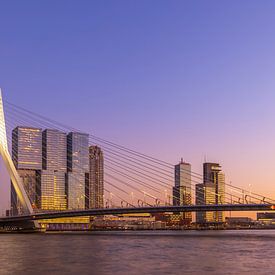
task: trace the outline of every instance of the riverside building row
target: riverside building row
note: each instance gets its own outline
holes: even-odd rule
[[[217,163],[207,163],[209,162],[203,164],[203,182],[195,185],[195,199],[194,203],[198,205],[217,204],[225,204],[225,176],[220,165]],[[175,185],[173,188],[173,205],[192,205],[192,178],[191,165],[182,160],[179,164],[175,165]],[[196,212],[196,222],[201,224],[214,223],[221,223],[225,220],[223,212],[219,211],[213,211],[211,212]],[[184,224],[190,224],[192,221],[192,212],[184,212],[180,214]]]
[[[103,154],[101,149],[96,146],[89,146],[89,135],[84,133],[74,132],[67,134],[55,129],[44,129],[18,126],[12,132],[12,157],[13,161],[34,209],[49,210],[83,209],[86,208],[104,208],[103,195]],[[11,211],[14,215],[18,214],[22,214],[22,209],[13,186],[11,183]]]

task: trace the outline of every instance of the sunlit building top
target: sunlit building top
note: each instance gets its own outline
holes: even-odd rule
[[[42,170],[42,129],[38,128],[27,127],[17,126],[12,132],[12,158],[15,165],[17,169],[23,169]]]
[[[66,133],[64,133],[58,130],[52,129],[47,129],[43,131],[43,169],[48,170],[61,171],[66,172],[67,170],[67,137]]]

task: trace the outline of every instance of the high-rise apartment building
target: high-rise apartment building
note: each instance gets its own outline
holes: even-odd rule
[[[28,127],[20,127],[15,128],[12,132],[12,159],[14,163],[19,175],[23,182],[24,187],[29,198],[34,208],[39,208],[39,197],[41,181],[42,159],[42,130],[38,128]],[[14,214],[21,214],[22,209],[15,191],[13,186],[11,183],[11,209]]]
[[[68,209],[85,209],[88,194],[89,184],[89,135],[84,133],[72,132],[67,135],[67,169],[68,173],[67,178],[67,191]]]
[[[89,192],[89,208],[103,208],[104,206],[104,196],[104,166],[103,153],[100,147],[96,146],[90,146],[89,149],[89,164],[90,168],[89,175],[90,173]]]
[[[173,188],[173,204],[176,205],[191,205],[192,201],[191,200],[191,165],[181,160],[180,164],[175,165],[175,185]],[[191,221],[192,220],[192,216],[191,212],[184,212],[182,213],[183,219]]]
[[[221,167],[218,163],[203,163],[203,184],[196,184],[196,204],[223,204],[225,201],[225,177],[223,173]],[[196,221],[200,223],[210,222],[223,222],[224,220],[223,211],[215,211],[211,212],[196,212]]]

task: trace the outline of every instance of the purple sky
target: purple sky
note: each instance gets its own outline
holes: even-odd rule
[[[220,162],[224,169],[227,181],[247,188],[250,183],[254,191],[275,197],[275,15],[275,1],[187,1],[149,0],[47,1],[1,1],[0,34],[0,86],[3,90],[5,99],[46,116],[96,135],[167,161],[174,163],[182,156],[193,165],[193,171],[201,172],[204,156],[210,161]],[[7,182],[2,180],[0,187],[0,209],[7,206]]]

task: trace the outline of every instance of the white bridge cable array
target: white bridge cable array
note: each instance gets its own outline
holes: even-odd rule
[[[231,203],[232,201],[232,193],[231,195]]]
[[[113,184],[106,180],[105,179],[105,183],[106,183],[111,186],[120,191],[129,195],[126,191],[120,188],[120,187]],[[126,200],[122,198],[121,197],[116,195],[114,192],[110,192],[109,190],[105,188],[107,192],[119,198],[120,198],[120,200],[128,205],[133,205]],[[132,185],[128,183],[123,183],[126,185],[132,188],[131,190],[133,189],[143,194],[143,192],[139,189]],[[77,184],[82,184],[77,177],[73,176],[73,173],[72,175],[73,179],[79,183]],[[9,136],[8,140],[10,145],[12,142],[12,140],[10,136]],[[12,149],[12,152],[13,154],[16,153],[14,149]],[[42,160],[46,160],[46,158],[42,156]],[[11,132],[12,130],[13,129],[8,129],[8,132]],[[113,178],[114,178],[113,176],[106,173],[109,176]],[[138,199],[141,201],[144,203],[145,203],[142,199]],[[85,195],[84,194],[85,198],[89,198]],[[21,123],[23,123],[22,119],[20,122]],[[45,148],[43,144],[42,146],[44,148]],[[77,165],[79,169],[79,167],[81,166]],[[81,186],[84,188],[85,188],[83,185]],[[70,160],[66,160],[69,161],[71,164]],[[39,128],[41,126],[40,124]],[[145,187],[147,187],[146,184]],[[40,191],[39,189],[38,192]],[[114,206],[113,203],[112,205]],[[24,123],[23,125],[25,125]],[[76,165],[75,163],[74,165]],[[37,187],[39,187],[38,185]],[[149,194],[148,192],[147,194]]]
[[[232,200],[232,196],[233,196],[232,194],[229,194],[231,196],[231,200]],[[198,173],[196,173],[197,175]],[[55,128],[57,128],[55,127]],[[52,126],[52,125],[51,125]],[[52,128],[52,127],[51,128]]]
[[[172,188],[174,182],[173,173],[174,166],[168,163],[124,147],[91,135],[90,142],[101,147],[104,153],[104,160],[107,164],[105,164],[106,169],[105,176],[121,183],[125,178],[143,186],[156,193],[149,196],[156,198],[160,196],[164,187],[168,189]],[[11,103],[5,102],[5,106],[9,106],[9,109],[6,108],[6,117],[9,125],[11,124],[13,128],[20,125],[23,126],[56,129],[64,132],[75,131],[79,132],[79,130],[69,127],[26,110]],[[274,201],[272,200],[251,192],[229,184],[225,184],[232,191],[242,195],[241,197],[235,194],[225,192],[225,199],[227,203],[235,202],[236,203],[243,203],[248,197],[251,203],[252,199],[259,203],[263,201],[271,203]],[[200,173],[191,172],[192,180],[192,190],[195,191],[194,184],[203,182],[203,177]],[[109,181],[105,180],[106,183],[122,192],[123,190],[127,193],[130,193],[120,188],[120,190],[113,180],[112,186]],[[145,193],[147,192],[138,188],[138,192]],[[132,190],[136,189],[131,185]],[[217,196],[219,194],[212,193]],[[160,198],[159,202],[163,200]],[[156,186],[152,185],[153,182]]]
[[[151,198],[153,198],[160,203],[163,200],[157,198],[149,193],[144,191],[142,191],[134,186],[130,184],[118,179],[113,176],[108,174],[109,173],[104,173],[107,175],[111,177],[119,182],[131,187],[131,189],[133,189],[144,195],[145,194]],[[143,204],[152,206],[153,205],[146,202],[144,198],[143,200],[139,198],[138,201],[142,203],[143,206]],[[121,191],[121,189],[116,186],[113,184],[112,184],[106,180],[105,181],[106,183],[110,185],[111,185],[117,189]],[[26,122],[21,120],[20,119],[20,124],[25,125]],[[122,199],[120,200],[127,203],[127,205],[132,205],[126,201],[127,200]],[[34,125],[38,127],[39,127],[43,126],[40,124],[38,125]],[[139,181],[138,183],[142,184],[140,183],[143,183]],[[158,192],[159,192],[156,188],[155,190]],[[18,114],[17,116],[17,121],[18,119]],[[148,187],[146,184],[145,187]],[[33,122],[31,125],[33,126]],[[10,131],[12,130],[11,128]],[[112,169],[111,167],[110,169]],[[14,118],[13,119],[14,121]]]
[[[114,179],[119,183],[122,183],[141,193],[142,194],[146,193],[150,198],[153,198],[160,203],[162,200],[157,198],[149,193],[136,188],[136,187],[119,179],[107,173],[104,174]],[[121,170],[120,172],[116,170],[113,168],[110,167],[108,168],[112,170],[110,171],[114,171],[117,173],[121,175],[122,174]],[[147,203],[143,200],[139,199],[140,202],[141,200],[143,204],[150,205],[152,206],[152,204]],[[20,124],[25,125],[26,122],[21,120],[20,119]],[[42,125],[39,122],[39,126],[35,124],[36,127],[40,127],[40,129]],[[168,188],[172,186],[171,185],[167,185],[164,187]],[[113,185],[111,186],[115,187],[121,191],[122,190],[116,187],[118,186]],[[106,180],[104,181],[108,184],[110,184],[111,183]],[[157,191],[158,193],[160,192],[156,189],[153,191]],[[136,181],[138,180],[131,177],[133,179]],[[143,183],[139,181],[138,183],[142,184]],[[232,202],[232,194],[231,197],[231,201],[229,202]],[[122,166],[121,168],[125,170],[124,166],[123,168]],[[123,175],[127,177],[127,175],[125,174]],[[148,182],[146,186],[147,188],[148,186]],[[200,201],[200,203],[203,203],[203,201]],[[33,126],[33,121],[31,125]],[[18,120],[18,116],[17,114],[17,118]],[[132,171],[126,170],[130,172]],[[195,191],[194,189],[193,187],[193,191]],[[213,193],[214,195],[216,194],[214,193]],[[152,177],[151,180],[153,179]],[[126,202],[125,199],[124,201]],[[128,202],[127,204],[129,204]],[[129,179],[129,176],[128,177]]]
[[[82,188],[85,189],[85,185],[80,181],[78,177],[77,178],[74,174],[70,174],[71,178],[80,185],[81,185]],[[105,191],[108,192],[108,193],[118,197],[122,201],[126,203],[128,204],[126,205],[130,205],[130,203],[124,199],[121,198],[115,194],[111,192],[107,189],[105,187]],[[119,188],[119,187],[112,184],[108,182],[107,184],[108,184],[121,191],[122,189]],[[41,193],[41,189],[38,188],[42,188],[38,185],[35,187],[39,189],[35,190],[39,193]],[[83,194],[83,198],[81,199],[88,199],[89,197],[85,194]],[[11,137],[8,138],[9,144],[13,143]],[[16,152],[14,148],[11,149],[12,153],[13,154],[17,153]],[[42,154],[42,161],[45,161],[46,159]],[[67,162],[71,164],[73,163],[71,161],[67,159]],[[112,207],[113,206],[119,207],[118,206],[112,203]],[[31,179],[31,176],[29,175],[26,176],[30,179]],[[42,148],[46,148],[44,146],[42,143]],[[36,179],[37,181],[38,177],[36,174]],[[34,201],[31,200],[33,204],[34,204]],[[78,166],[77,164],[78,168],[80,168],[79,164]],[[11,129],[7,129],[10,131],[11,131]],[[12,198],[15,199],[15,197]]]
[[[135,186],[129,183],[123,181],[119,179],[114,176],[109,174],[106,171],[106,175],[115,180],[117,183],[121,183],[131,188],[130,190],[134,190],[142,194],[143,196],[145,191],[143,191]],[[104,182],[127,195],[129,195],[129,193],[117,186],[106,180]],[[120,198],[120,200],[128,205],[135,206],[131,203],[117,195],[113,192],[111,192],[105,188],[107,192],[119,198]],[[159,199],[158,199],[152,195],[150,193],[146,192],[146,195],[159,201],[160,202],[163,200]],[[147,203],[143,200],[140,198],[139,197],[138,201],[142,202],[142,206],[143,204],[147,205],[152,206],[154,205]],[[80,184],[82,184],[79,180],[78,178],[74,177],[72,178],[77,181]],[[9,137],[8,139],[10,144],[12,142],[11,138]],[[12,149],[12,153],[16,153],[14,149]],[[42,156],[42,160],[46,160],[45,157]],[[145,184],[143,184],[144,187],[149,187]],[[154,189],[154,191],[159,192],[157,189]],[[39,194],[39,192],[42,190],[37,190]],[[13,129],[9,129],[9,133],[11,130]],[[85,194],[85,198],[87,198]],[[112,170],[111,166],[110,169]],[[83,186],[82,186],[83,188],[85,187]]]

